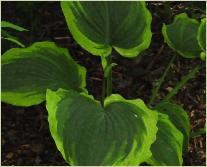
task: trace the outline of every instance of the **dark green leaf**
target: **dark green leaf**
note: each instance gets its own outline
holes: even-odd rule
[[[175,126],[175,127],[183,133],[184,137],[183,148],[184,152],[187,152],[188,148],[189,139],[190,127],[190,123],[189,118],[186,112],[181,106],[168,102],[162,102],[155,107],[155,108],[157,111],[168,115],[171,121]]]
[[[66,1],[62,1],[61,6],[67,22],[70,31],[77,42],[85,49],[91,53],[95,55],[103,56],[107,56],[111,53],[112,47],[123,56],[128,57],[133,57],[137,56],[140,52],[149,47],[151,39],[151,32],[150,28],[151,20],[151,14],[147,9],[144,2],[140,1],[134,2],[116,2],[110,1],[100,2]]]
[[[159,113],[158,122],[157,124],[158,130],[155,143],[152,144],[151,149],[152,153],[152,157],[148,160],[147,161],[148,164],[155,166],[175,166],[182,165],[183,160],[182,157],[183,137],[182,133],[172,124],[168,116],[164,114]]]
[[[206,48],[206,18],[203,18],[201,21],[198,31],[198,33],[197,38],[200,46],[205,52]]]
[[[48,119],[51,133],[59,150],[70,165],[137,165],[143,162],[151,156],[150,147],[155,140],[157,130],[156,126],[157,120],[157,113],[147,108],[142,100],[138,99],[134,100],[127,100],[119,95],[112,95],[105,100],[104,105],[104,109],[97,101],[85,94],[80,95],[72,90],[68,91],[61,89],[56,92],[48,90],[46,95],[47,107],[49,117]]]
[[[197,33],[199,25],[199,22],[196,20],[188,17],[186,13],[182,13],[175,16],[175,18],[172,24],[166,25],[164,23],[162,30],[162,31],[165,41],[172,49],[176,51],[181,55],[186,58],[195,58],[200,56],[201,49],[200,48],[198,44],[197,37]]]
[[[1,28],[9,28],[19,31],[28,31],[28,30],[24,28],[9,22],[5,21],[1,21]]]
[[[53,42],[38,42],[27,48],[14,48],[9,50],[2,55],[1,69],[2,79],[2,101],[8,103],[15,105],[22,106],[28,106],[38,104],[45,100],[45,94],[47,88],[53,89],[55,90],[59,88],[72,89],[79,90],[85,86],[85,68],[76,64],[69,54],[67,50],[56,46]]]

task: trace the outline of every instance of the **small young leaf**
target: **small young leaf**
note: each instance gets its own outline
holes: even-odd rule
[[[7,21],[1,21],[1,28],[9,28],[19,31],[28,31],[28,30],[24,28],[14,24]]]
[[[199,22],[196,20],[188,17],[186,13],[182,13],[175,16],[175,18],[172,24],[166,25],[164,24],[162,28],[162,32],[164,37],[165,42],[174,50],[176,51],[182,56],[186,58],[195,58],[200,56],[201,49],[198,44],[197,37],[197,33],[199,25]]]
[[[61,6],[71,33],[76,41],[85,49],[89,52],[95,55],[103,56],[107,56],[111,53],[112,47],[123,56],[128,57],[135,57],[142,51],[149,47],[150,41],[152,36],[150,27],[151,21],[151,15],[146,7],[144,2],[140,1],[134,2],[125,2],[101,1],[97,2],[83,1],[62,1]]]
[[[171,121],[175,126],[176,128],[182,132],[184,136],[183,149],[184,152],[187,152],[188,148],[189,139],[190,127],[190,123],[189,118],[186,112],[181,106],[168,102],[162,102],[155,107],[155,108],[157,111],[168,115]]]
[[[33,105],[38,104],[45,100],[45,95],[47,87],[55,90],[59,88],[72,89],[79,90],[85,86],[85,77],[86,71],[83,67],[78,65],[72,58],[69,54],[67,50],[56,46],[53,42],[38,42],[27,48],[14,48],[9,50],[2,55],[1,69],[2,79],[2,101],[8,103],[15,105],[22,106],[29,106]]]
[[[183,161],[182,157],[183,137],[182,133],[172,124],[168,116],[164,114],[159,113],[158,122],[157,124],[158,130],[155,143],[153,143],[151,147],[152,157],[148,160],[146,162],[151,165],[156,166],[177,166],[182,165]]]
[[[49,117],[48,119],[51,133],[59,150],[67,162],[71,165],[137,165],[143,162],[151,156],[150,147],[155,140],[157,130],[156,126],[157,120],[157,113],[147,108],[142,100],[138,99],[134,100],[126,100],[119,95],[111,95],[105,100],[104,107],[101,107],[100,103],[87,95],[83,94],[81,95],[72,90],[68,91],[68,90],[59,89],[57,92],[48,90],[46,95],[47,107]]]
[[[206,51],[206,18],[203,18],[201,21],[198,31],[197,37],[198,41],[198,42],[200,46],[203,50],[204,51]]]

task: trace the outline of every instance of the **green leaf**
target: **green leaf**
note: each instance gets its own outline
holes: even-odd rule
[[[201,21],[200,25],[198,29],[198,33],[197,36],[198,42],[203,51],[206,51],[206,18],[203,18]]]
[[[25,45],[21,42],[20,41],[18,38],[10,34],[6,31],[1,29],[1,36],[2,34],[1,38],[5,40],[9,41],[16,44],[17,45],[21,47],[25,47]]]
[[[1,28],[9,28],[19,31],[28,31],[28,30],[24,28],[19,26],[7,21],[1,21]]]
[[[182,132],[184,136],[183,149],[184,152],[187,152],[188,148],[189,139],[190,129],[190,123],[189,118],[186,112],[181,106],[168,102],[160,102],[155,108],[157,111],[168,115],[171,121],[175,126],[176,128]]]
[[[59,89],[57,92],[48,90],[46,96],[47,108],[49,117],[48,118],[51,133],[59,151],[60,151],[67,162],[71,165],[137,165],[143,162],[151,156],[150,146],[155,140],[157,130],[156,126],[157,120],[157,113],[147,108],[142,100],[138,99],[134,100],[127,100],[119,95],[112,95],[107,98],[104,103],[104,108],[90,96],[83,94],[81,95],[72,90],[68,91],[68,90]]]
[[[25,47],[26,46],[14,38],[4,38],[2,39],[7,40],[11,42],[16,44],[21,47]]]
[[[151,21],[151,15],[146,7],[144,2],[139,1],[135,2],[117,2],[107,1],[103,2],[77,1],[62,1],[61,6],[68,25],[70,31],[77,42],[85,49],[89,52],[95,55],[103,56],[107,56],[112,52],[112,47],[123,56],[128,57],[135,57],[142,51],[149,47],[152,35],[150,27]]]
[[[2,55],[1,64],[2,86],[2,101],[8,103],[15,105],[22,106],[29,106],[38,104],[45,100],[46,90],[48,88],[55,90],[59,88],[71,89],[80,90],[85,87],[85,77],[86,71],[83,67],[78,65],[72,58],[66,49],[61,48],[56,46],[53,42],[38,42],[27,48],[14,48],[9,50]]]
[[[188,17],[186,13],[184,13],[176,15],[172,24],[166,25],[164,24],[162,28],[162,32],[164,37],[165,42],[174,50],[176,51],[182,56],[186,58],[195,58],[200,56],[201,49],[200,48],[198,44],[197,37],[197,33],[199,25],[199,22],[196,20]]]
[[[116,63],[112,63],[106,67],[104,71],[104,77],[107,78],[108,77],[111,70],[113,69],[111,68],[117,65]]]
[[[182,165],[183,160],[182,157],[183,137],[182,133],[172,124],[168,116],[164,114],[159,113],[158,122],[157,124],[158,130],[155,143],[153,143],[151,147],[152,157],[148,160],[146,162],[151,165],[156,166],[175,166]]]

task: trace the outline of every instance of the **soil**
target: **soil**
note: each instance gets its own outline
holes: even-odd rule
[[[113,62],[119,64],[113,70],[113,93],[119,93],[128,99],[141,98],[147,103],[151,94],[153,85],[160,77],[167,64],[174,53],[163,41],[161,30],[163,22],[167,23],[171,22],[174,15],[179,13],[186,12],[193,17],[199,18],[203,13],[199,10],[204,10],[205,2],[171,2],[170,5],[172,12],[163,16],[164,7],[163,2],[148,2],[148,7],[153,15],[152,28],[153,35],[151,44],[149,48],[136,58],[130,59],[120,57],[117,53],[113,53]],[[50,134],[47,119],[47,112],[45,108],[45,103],[35,106],[24,108],[2,103],[1,106],[1,147],[2,145],[1,164],[5,165],[68,165],[61,157]],[[2,20],[7,20],[19,24],[31,31],[17,34],[23,43],[30,44],[36,41],[42,41],[47,40],[54,41],[59,45],[68,48],[71,54],[76,61],[87,68],[87,87],[89,91],[96,99],[100,100],[103,75],[99,57],[92,55],[81,48],[73,39],[67,28],[65,20],[58,2],[2,2]],[[204,66],[195,77],[184,86],[172,100],[176,103],[182,105],[188,114],[190,119],[192,132],[195,132],[204,127],[206,120],[206,66]],[[197,65],[203,63],[198,59],[185,59],[177,55],[170,72],[161,88],[158,96],[156,102],[160,101],[173,87],[177,81],[191,69]],[[188,152],[184,157],[184,165],[201,166],[206,166],[206,135],[204,134],[194,138],[191,138]],[[7,49],[12,47],[12,45],[3,40],[2,45],[2,53]]]

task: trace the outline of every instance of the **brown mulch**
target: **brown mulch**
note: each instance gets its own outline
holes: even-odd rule
[[[44,103],[40,105],[25,108],[21,107],[17,107],[2,103],[1,108],[1,165],[67,165],[60,155],[50,134],[47,119],[47,113]],[[96,99],[100,100],[102,81],[103,76],[99,57],[93,56],[88,53],[78,46],[69,33],[61,11],[58,2],[35,2],[36,6],[30,7],[35,14],[31,12],[26,15],[23,13],[28,11],[21,10],[24,2],[2,2],[2,18],[6,20],[14,20],[21,25],[25,25],[25,28],[32,27],[32,30],[26,35],[30,36],[26,38],[23,34],[21,39],[26,43],[31,43],[35,41],[52,40],[64,47],[69,48],[70,52],[74,59],[87,68],[87,87],[89,91]],[[151,94],[153,84],[162,74],[163,70],[169,61],[173,54],[172,50],[163,43],[163,39],[160,31],[162,24],[163,18],[158,17],[156,12],[157,6],[162,6],[162,2],[148,2],[148,7],[154,15],[152,25],[153,36],[151,46],[137,58],[131,59],[127,59],[119,56],[114,52],[112,60],[118,64],[113,70],[113,92],[122,94],[125,98],[141,98],[147,103]],[[177,104],[182,105],[188,114],[191,122],[191,127],[192,131],[197,131],[201,128],[203,128],[206,121],[206,67],[204,67],[197,76],[186,84],[173,99]],[[191,69],[201,62],[198,60],[190,60],[177,56],[171,71],[163,85],[157,98],[158,101],[171,90],[177,81]],[[195,138],[191,138],[188,152],[184,157],[184,165],[201,166],[206,166],[206,137],[205,134]],[[173,12],[178,13],[183,11],[190,12],[185,8],[189,3],[180,2],[176,2]],[[7,50],[9,45],[3,44],[2,50]],[[32,3],[27,2],[27,6]],[[160,54],[157,53],[162,50]]]

